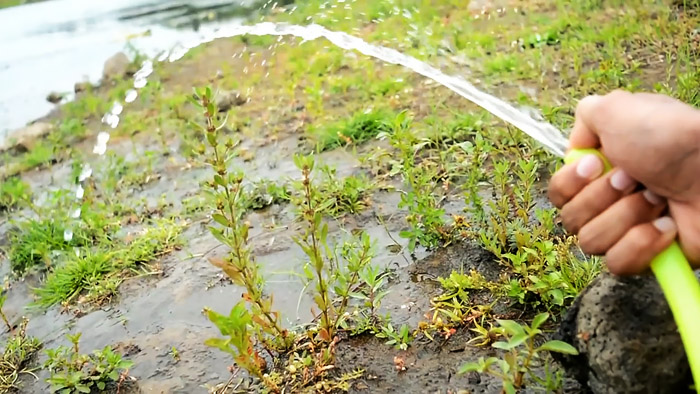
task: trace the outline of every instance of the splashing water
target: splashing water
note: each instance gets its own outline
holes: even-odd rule
[[[498,98],[479,90],[461,77],[448,75],[436,68],[415,58],[392,49],[370,44],[359,38],[343,32],[331,31],[319,25],[313,24],[305,26],[265,22],[250,26],[245,25],[224,27],[193,46],[188,45],[171,52],[169,59],[172,62],[182,57],[190,49],[197,45],[217,39],[244,35],[248,34],[262,36],[266,35],[283,36],[289,35],[301,38],[305,41],[309,41],[324,38],[340,48],[348,50],[356,50],[363,54],[383,61],[388,63],[401,65],[442,85],[483,108],[499,118],[511,124],[527,134],[543,145],[556,155],[563,156],[567,145],[567,140],[563,133],[547,122],[539,121]]]
[[[558,156],[564,156],[567,145],[567,139],[562,132],[547,122],[537,120],[502,100],[478,89],[460,76],[449,75],[434,67],[413,57],[390,48],[370,44],[359,38],[343,32],[331,31],[320,25],[312,24],[304,26],[279,23],[265,22],[253,25],[226,26],[215,32],[210,33],[200,40],[187,43],[174,48],[169,52],[164,52],[155,60],[173,62],[179,60],[191,49],[216,39],[245,35],[268,36],[293,36],[308,41],[324,38],[342,49],[355,50],[363,54],[389,63],[403,66],[440,84],[476,104],[506,122],[518,128]],[[139,71],[134,74],[133,88],[125,93],[124,103],[131,103],[136,100],[139,90],[147,85],[147,78],[153,71],[153,60],[146,60]],[[122,103],[115,102],[111,110],[103,115],[102,122],[111,128],[116,128],[124,107]],[[100,131],[93,152],[98,155],[105,155],[110,134],[106,131]],[[78,201],[83,197],[83,184],[92,174],[91,168],[86,164],[79,178],[76,195]],[[63,236],[69,242],[73,235],[72,230],[67,229]],[[80,211],[76,210],[78,218]]]

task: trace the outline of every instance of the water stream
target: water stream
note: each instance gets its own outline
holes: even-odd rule
[[[244,35],[270,36],[293,36],[308,41],[324,38],[339,47],[348,50],[353,50],[388,63],[401,65],[442,85],[483,108],[499,118],[521,130],[558,156],[564,156],[568,141],[562,132],[549,123],[537,120],[506,102],[477,88],[461,77],[447,74],[436,68],[411,56],[390,48],[370,44],[359,38],[343,32],[331,31],[320,25],[312,24],[304,26],[279,23],[264,22],[253,25],[233,25],[225,26],[216,31],[211,31],[201,38],[176,47],[158,57],[157,61],[165,61],[174,62],[180,59],[191,49],[216,39],[227,38]],[[128,104],[134,101],[138,95],[138,90],[146,86],[148,77],[153,71],[153,60],[146,60],[134,76],[133,88],[126,92],[124,102]],[[102,118],[102,122],[112,128],[117,128],[124,105],[116,101],[111,109]],[[102,131],[98,133],[93,153],[100,155],[105,154],[110,136],[108,132]],[[86,164],[79,178],[75,193],[78,201],[82,199],[84,190],[82,183],[92,175],[92,169]],[[73,230],[69,227],[65,230],[64,237],[69,242],[73,236]],[[77,220],[80,216],[80,208],[76,208],[72,217]]]

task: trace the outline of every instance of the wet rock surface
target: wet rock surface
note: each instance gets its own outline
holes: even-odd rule
[[[237,91],[226,91],[219,93],[219,97],[217,101],[217,105],[219,112],[224,112],[229,110],[233,107],[240,106],[246,103],[247,99],[244,95]]]
[[[103,72],[103,79],[108,80],[112,79],[116,79],[123,76],[127,73],[129,67],[130,61],[126,54],[119,52],[107,59],[104,65]]]
[[[568,357],[558,356],[559,360],[576,379],[595,393],[687,393],[692,380],[682,343],[670,310],[661,290],[653,276],[620,278],[604,272],[581,294],[567,314],[556,336],[560,339],[572,344],[579,350],[580,356]]]
[[[34,145],[36,141],[49,133],[53,128],[53,124],[42,122],[37,122],[14,131],[5,139],[0,141],[0,152],[6,151],[12,149],[17,149],[21,151],[27,151]]]
[[[92,88],[92,84],[87,81],[83,81],[85,82],[76,82],[74,85],[74,91],[75,93],[79,93],[85,91],[86,91]]]

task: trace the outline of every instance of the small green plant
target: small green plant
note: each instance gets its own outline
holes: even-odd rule
[[[180,360],[180,353],[176,347],[174,345],[171,349],[170,354],[175,362],[179,362]]]
[[[339,180],[336,174],[336,169],[323,165],[318,168],[322,176],[321,180],[316,187],[320,192],[315,196],[317,205],[325,206],[324,213],[336,218],[342,216],[347,213],[357,213],[368,207],[370,203],[369,198],[369,194],[376,186],[364,175],[353,176],[351,175]]]
[[[563,376],[561,372],[551,375],[550,370],[549,352],[554,352],[572,355],[578,355],[577,349],[567,343],[556,340],[547,341],[537,346],[537,339],[544,333],[540,328],[549,317],[549,313],[541,313],[534,318],[530,326],[520,324],[511,320],[497,320],[501,333],[506,340],[493,343],[492,347],[503,350],[507,352],[502,359],[494,357],[480,358],[478,362],[471,362],[464,365],[460,368],[459,373],[476,372],[490,374],[501,379],[504,393],[512,393],[533,383],[545,387],[548,392],[555,392],[561,389]],[[543,378],[538,375],[535,370],[543,365],[548,374]]]
[[[363,233],[359,247],[346,247],[342,254],[348,264],[341,266],[328,243],[328,225],[322,221],[324,212],[336,202],[331,198],[323,200],[319,195],[320,192],[312,181],[311,176],[315,163],[313,156],[295,155],[295,163],[302,173],[302,180],[298,183],[296,188],[300,192],[293,200],[305,224],[302,235],[294,239],[305,253],[310,261],[304,266],[304,274],[309,286],[313,286],[314,291],[313,298],[320,311],[319,336],[323,341],[330,342],[335,336],[336,330],[345,318],[345,312],[351,295],[351,291],[360,278],[360,274],[371,261],[373,256],[369,237]],[[338,309],[334,305],[331,290],[335,290],[336,294],[341,298]]]
[[[103,392],[109,384],[119,384],[128,373],[129,368],[133,367],[133,362],[124,359],[109,346],[100,350],[96,350],[91,354],[80,354],[79,343],[81,333],[67,336],[73,346],[63,346],[45,350],[48,358],[44,366],[48,369],[51,375],[46,381],[51,384],[51,390],[62,394],[79,393],[89,393],[95,389]]]
[[[77,297],[84,297],[81,303],[98,305],[110,300],[125,277],[132,276],[147,268],[147,265],[159,257],[170,252],[179,246],[178,237],[183,227],[170,221],[164,220],[155,226],[148,228],[134,240],[129,243],[119,241],[108,245],[110,250],[84,251],[78,255],[69,253],[69,258],[48,275],[43,285],[34,291],[38,297],[34,305],[44,308],[57,304],[74,302]]]
[[[392,128],[391,123],[393,115],[385,110],[369,109],[370,110],[356,112],[350,119],[343,120],[320,129],[312,131],[316,138],[319,152],[336,148],[336,147],[360,143],[375,137],[381,133],[391,132]]]
[[[12,392],[19,389],[21,385],[21,381],[20,377],[23,375],[33,375],[34,369],[28,367],[41,347],[40,341],[34,337],[28,337],[26,334],[26,326],[29,320],[23,319],[18,328],[8,339],[2,354],[2,358],[0,361],[0,393],[5,393]]]
[[[265,208],[271,205],[278,204],[290,201],[291,193],[287,184],[283,183],[279,183],[266,179],[261,179],[244,190],[246,205],[245,209],[251,209],[255,210]]]
[[[11,177],[11,178],[0,181],[0,212],[13,209],[23,202],[29,202],[31,195],[31,191],[28,185],[18,177]]]
[[[398,349],[403,350],[407,350],[409,345],[414,339],[412,334],[408,325],[404,324],[397,330],[393,327],[391,323],[387,323],[386,325],[381,327],[381,331],[376,333],[376,337],[388,340],[384,343],[388,345],[394,346]]]
[[[7,293],[0,295],[0,316],[8,329],[8,332],[12,332],[13,328],[6,316],[3,309],[4,305],[5,302],[7,298]]]
[[[268,389],[273,392],[279,391],[277,383],[265,375],[266,363],[255,347],[259,344],[269,351],[285,352],[293,346],[294,336],[282,327],[279,313],[272,309],[273,298],[264,293],[264,280],[248,246],[248,236],[249,224],[243,221],[243,216],[247,207],[242,186],[243,178],[242,173],[230,173],[227,168],[227,160],[233,153],[234,143],[230,141],[220,145],[218,133],[225,123],[217,124],[215,117],[218,112],[215,104],[212,89],[195,89],[192,102],[203,111],[205,126],[199,126],[205,136],[211,152],[204,161],[215,170],[214,178],[206,185],[213,196],[216,210],[212,217],[218,226],[209,228],[213,236],[223,244],[229,247],[230,251],[226,259],[210,258],[210,262],[223,270],[232,281],[246,289],[242,300],[233,307],[228,316],[223,315],[211,310],[206,311],[209,318],[227,339],[211,338],[206,341],[207,345],[216,347],[231,354],[238,365],[263,382]],[[250,312],[245,305],[250,305]]]

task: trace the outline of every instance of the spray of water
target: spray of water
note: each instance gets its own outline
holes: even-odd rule
[[[426,63],[390,48],[370,44],[359,38],[343,32],[331,31],[320,25],[312,24],[304,26],[266,22],[253,25],[227,26],[213,32],[199,40],[187,43],[162,54],[155,60],[173,62],[179,60],[191,49],[215,39],[245,35],[268,36],[293,36],[308,41],[324,38],[339,47],[348,50],[355,50],[365,55],[393,64],[401,65],[442,85],[483,108],[504,121],[513,125],[533,138],[556,155],[563,156],[567,145],[567,140],[563,133],[550,124],[533,118],[504,101],[478,89],[460,76],[449,75]],[[138,95],[138,90],[146,86],[148,77],[153,71],[153,61],[146,60],[139,71],[134,76],[133,88],[126,92],[124,102],[128,104],[134,101]],[[102,118],[102,123],[113,129],[118,126],[121,114],[124,108],[122,103],[116,101],[111,109]],[[98,134],[93,153],[103,155],[106,151],[110,134],[106,131],[102,131]],[[92,175],[92,170],[87,164],[83,169],[76,187],[76,198],[81,201],[84,191],[82,184]],[[68,242],[74,234],[71,229],[65,229],[64,237]],[[71,215],[75,218],[81,217],[79,208]]]

